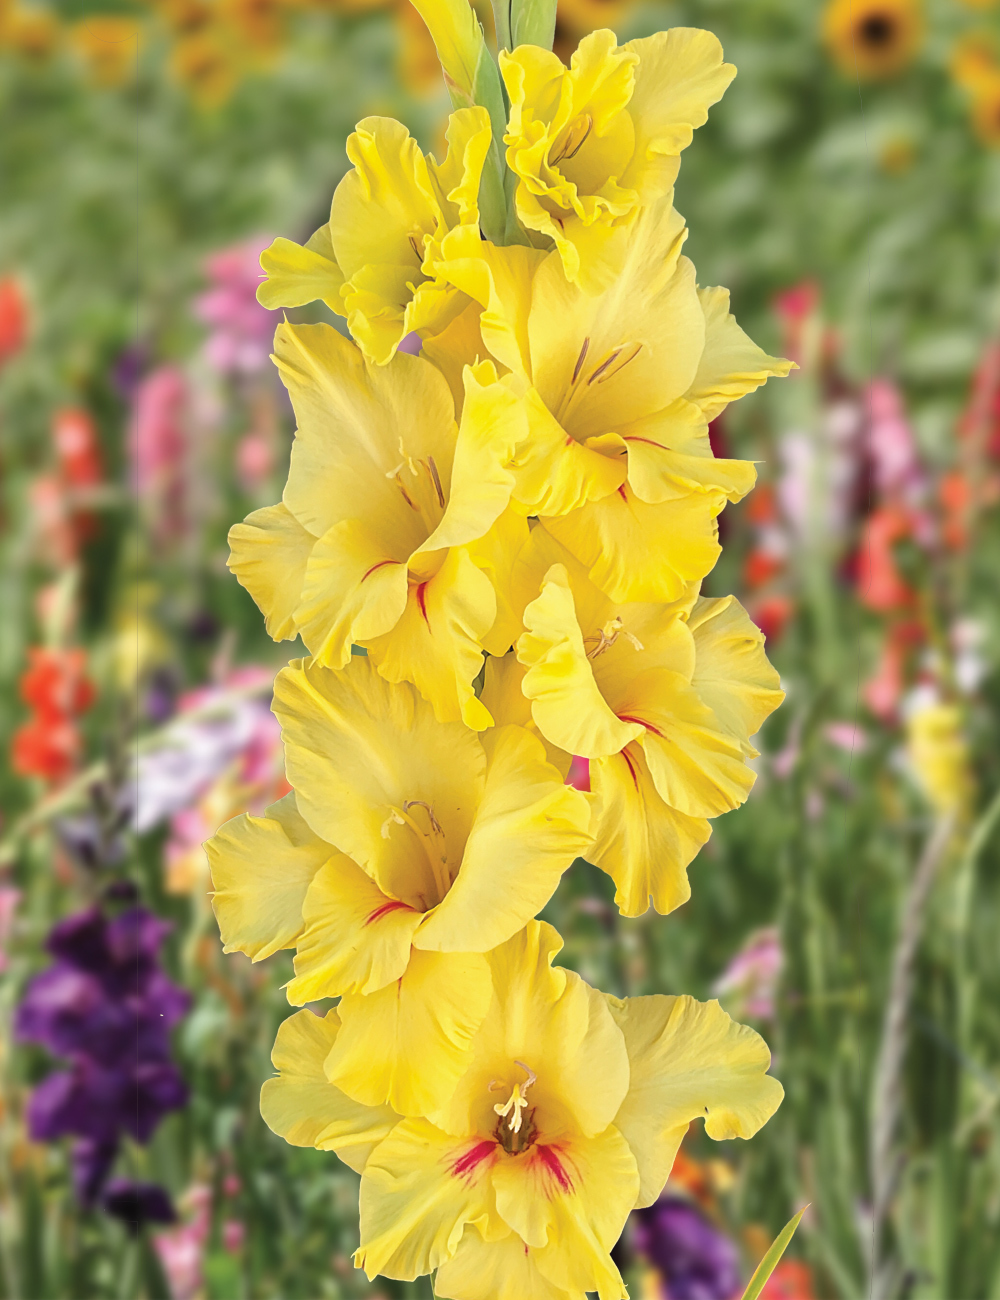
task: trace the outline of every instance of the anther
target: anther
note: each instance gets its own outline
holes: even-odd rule
[[[435,488],[439,504],[443,508],[445,505],[445,499],[438,471],[435,463],[433,457],[429,456],[426,462]]]
[[[590,338],[586,337],[584,341],[574,369],[571,382],[575,383],[578,378],[584,363],[590,344]]]
[[[639,343],[634,345],[633,351],[618,365],[613,370],[609,370],[628,345],[624,344],[613,350],[597,368],[592,372],[587,381],[588,385],[595,382],[603,382],[617,374],[627,365],[637,357],[643,345]]]
[[[443,834],[443,830],[436,818],[430,804],[421,800],[412,800],[403,802],[403,812],[407,814],[412,807],[417,806],[424,808],[428,816],[432,830],[437,834]]]
[[[514,1085],[511,1095],[506,1103],[493,1105],[495,1113],[503,1119],[508,1117],[508,1129],[513,1133],[519,1133],[522,1126],[524,1110],[528,1104],[525,1095],[536,1080],[536,1075],[523,1063],[519,1061],[514,1061],[528,1076],[523,1085],[519,1084]],[[489,1084],[489,1090],[494,1090],[498,1087],[503,1087],[502,1083],[495,1080]]]

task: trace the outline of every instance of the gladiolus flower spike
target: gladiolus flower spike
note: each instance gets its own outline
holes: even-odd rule
[[[733,598],[705,599],[699,587],[719,555],[717,515],[754,486],[753,465],[714,456],[707,428],[730,403],[793,366],[763,353],[734,322],[725,289],[698,287],[672,194],[681,154],[735,73],[711,33],[679,28],[619,47],[610,30],[585,36],[567,68],[549,49],[555,6],[545,0],[503,6],[498,67],[465,0],[413,0],[433,36],[453,102],[444,161],[423,153],[398,121],[368,117],[347,143],[352,167],[334,193],[330,219],[303,247],[279,238],[261,256],[260,302],[272,309],[321,301],[348,321],[349,339],[328,325],[279,324],[274,355],[299,425],[284,495],[231,529],[231,569],[260,606],[274,640],[302,638],[309,655],[281,671],[274,692],[291,792],[263,814],[229,821],[207,845],[223,944],[259,960],[293,949],[292,1014],[280,1027],[260,1101],[265,1122],[290,1143],[335,1152],[361,1175],[359,1268],[404,1281],[432,1272],[437,1296],[621,1300],[626,1291],[610,1253],[631,1210],[657,1202],[688,1124],[701,1117],[710,1138],[750,1138],[781,1103],[767,1047],[755,1031],[688,997],[609,998],[554,962],[563,941],[536,917],[578,856],[611,874],[623,914],[673,910],[691,893],[685,870],[710,834],[710,819],[741,805],[754,782],[752,737],[783,697],[757,629]],[[305,1006],[339,997],[324,1016]]]

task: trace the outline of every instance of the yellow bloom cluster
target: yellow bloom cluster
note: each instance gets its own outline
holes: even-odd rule
[[[455,100],[443,163],[424,154],[398,121],[368,117],[347,143],[352,168],[335,192],[329,221],[303,246],[279,238],[262,257],[261,301],[272,309],[323,301],[347,326],[280,324],[274,357],[295,409],[297,432],[283,499],[231,529],[231,566],[278,640],[301,636],[310,654],[279,673],[274,692],[291,792],[264,815],[231,820],[208,845],[223,944],[256,960],[294,948],[291,1005],[340,998],[323,1019],[306,1008],[281,1025],[261,1103],[266,1123],[290,1142],[335,1151],[362,1175],[359,1267],[403,1280],[434,1272],[437,1296],[619,1300],[627,1294],[610,1252],[630,1211],[658,1197],[688,1123],[700,1116],[712,1138],[751,1137],[781,1102],[765,1043],[719,1008],[684,997],[609,998],[553,962],[562,939],[536,917],[578,856],[611,875],[624,914],[673,910],[689,896],[686,868],[711,833],[708,819],[742,804],[753,783],[751,738],[783,697],[760,635],[734,598],[704,598],[699,586],[719,556],[717,514],[753,487],[753,466],[713,456],[707,426],[727,404],[791,367],[759,350],[734,322],[725,290],[698,288],[671,193],[681,153],[734,74],[709,32],[678,29],[619,47],[608,30],[584,37],[568,68],[542,46],[522,43],[487,66],[464,0],[420,0]],[[565,782],[573,756],[590,761],[590,790]],[[508,106],[498,141],[495,103]]]

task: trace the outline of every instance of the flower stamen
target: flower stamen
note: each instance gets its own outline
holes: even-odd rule
[[[523,1120],[522,1113],[528,1104],[525,1094],[536,1081],[537,1076],[522,1062],[514,1061],[528,1076],[524,1084],[514,1084],[511,1095],[505,1103],[495,1104],[493,1109],[502,1120],[509,1117],[507,1127],[511,1132],[516,1134],[520,1132]],[[488,1085],[491,1091],[504,1087],[502,1082],[495,1080]]]

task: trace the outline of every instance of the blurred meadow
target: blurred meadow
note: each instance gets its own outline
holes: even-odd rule
[[[448,103],[429,37],[407,0],[0,0],[0,1300],[300,1300],[431,1295],[429,1283],[368,1282],[353,1270],[358,1179],[331,1154],[290,1147],[264,1127],[257,1106],[292,964],[286,952],[257,965],[221,950],[201,843],[234,814],[261,810],[287,789],[269,694],[274,673],[303,647],[271,643],[255,605],[226,569],[228,526],[281,493],[293,431],[291,410],[268,356],[277,317],[255,303],[259,252],[278,234],[302,241],[325,219],[353,125],[369,113],[398,116],[427,148],[439,147]],[[620,918],[610,878],[580,862],[545,912],[568,939],[562,960],[615,995],[681,991],[712,998],[765,1034],[787,1098],[753,1141],[716,1144],[692,1131],[659,1204],[632,1217],[616,1253],[635,1298],[734,1300],[777,1231],[801,1205],[811,1206],[764,1300],[1000,1300],[1000,101],[1000,5],[994,0],[563,0],[555,47],[565,60],[586,31],[610,25],[622,40],[685,24],[713,29],[739,76],[684,155],[676,197],[701,283],[729,286],[737,318],[757,342],[800,368],[735,406],[711,428],[715,451],[758,461],[758,488],[720,518],[726,550],[705,591],[737,594],[763,631],[788,697],[758,738],[757,784],[745,808],[721,818],[693,868],[694,897],[669,917]],[[141,1052],[121,1040],[122,970],[142,968]],[[78,980],[79,1022],[53,1019],[45,996]],[[333,319],[319,306],[293,311],[298,320]]]

